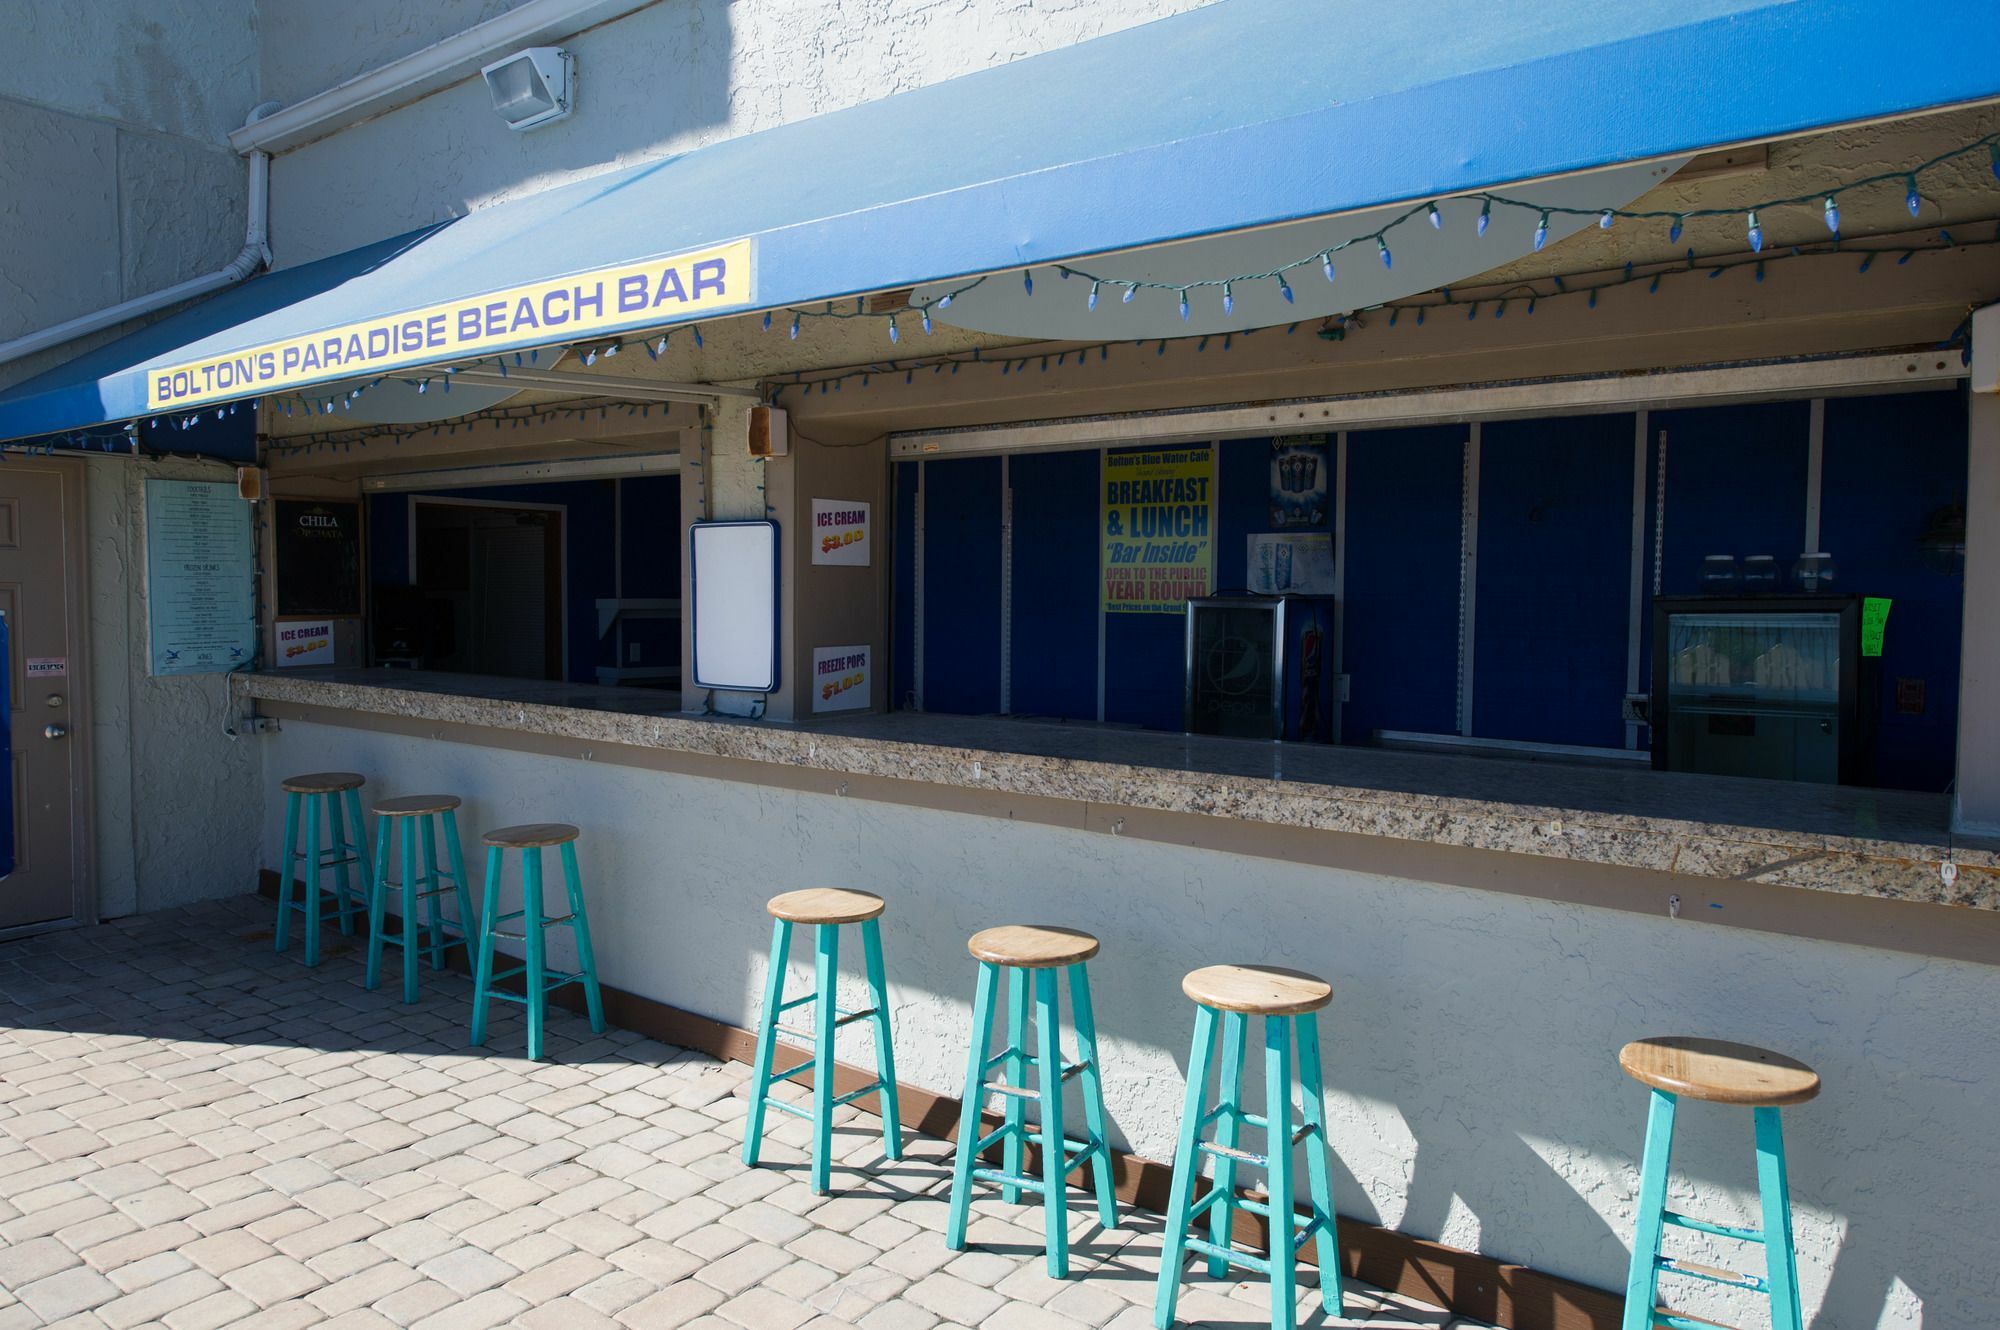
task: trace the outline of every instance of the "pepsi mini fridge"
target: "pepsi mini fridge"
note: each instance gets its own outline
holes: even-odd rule
[[[1188,733],[1275,740],[1330,742],[1333,736],[1334,677],[1332,670],[1334,599],[1329,596],[1264,596],[1245,594],[1192,598],[1187,604],[1185,729]]]

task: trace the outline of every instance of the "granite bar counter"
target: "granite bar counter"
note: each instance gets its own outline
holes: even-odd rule
[[[2000,911],[2000,846],[1953,836],[1947,796],[1706,776],[1532,759],[1279,744],[1008,718],[896,713],[788,724],[683,714],[677,696],[648,690],[419,672],[347,669],[237,675],[233,685],[246,702],[486,729],[1120,808],[1185,814],[1852,895]]]

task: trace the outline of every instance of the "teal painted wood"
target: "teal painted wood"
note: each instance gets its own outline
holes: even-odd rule
[[[560,854],[569,906],[572,933],[579,960],[579,977],[585,989],[587,1015],[593,1032],[601,1035],[606,1028],[600,983],[595,962],[574,842],[569,840],[561,845]]]
[[[440,877],[435,840],[435,820],[432,814],[422,814],[417,820],[420,842],[422,868],[421,897],[428,925],[428,940],[422,952],[430,958],[434,970],[444,969],[445,940],[439,882]]]
[[[1214,1043],[1216,1011],[1197,1003],[1194,1036],[1187,1076],[1187,1085],[1174,1165],[1153,1318],[1156,1330],[1166,1330],[1174,1321],[1182,1270],[1185,1263],[1188,1225],[1197,1170],[1196,1142],[1205,1112],[1208,1065]]]
[[[459,914],[459,940],[470,949],[477,934],[477,917],[472,907],[469,885],[465,870],[461,839],[453,809],[446,809],[442,814],[447,853]],[[441,947],[438,958],[439,968],[443,965],[444,951]]]
[[[1338,1316],[1343,1308],[1343,1287],[1338,1242],[1337,1216],[1333,1203],[1328,1155],[1331,1148],[1326,1126],[1322,1067],[1316,1013],[1306,1013],[1293,1018],[1298,1044],[1299,1072],[1302,1094],[1302,1117],[1310,1132],[1305,1143],[1310,1195],[1317,1225],[1315,1240],[1323,1310]]]
[[[759,1157],[776,1043],[776,1025],[783,998],[784,981],[788,962],[792,925],[784,919],[774,919],[773,936],[767,970],[764,1001],[759,1024],[757,1048],[753,1065],[753,1080],[742,1157],[747,1166],[756,1166]]]
[[[412,827],[405,825],[401,830],[400,874],[402,1000],[406,1004],[414,1004],[418,999],[419,930],[418,895],[420,888],[428,884],[419,883],[417,869],[417,838]],[[383,940],[379,932],[370,938],[371,951],[379,949]],[[386,897],[386,889],[373,894]]]
[[[1217,1102],[1222,1111],[1217,1122],[1216,1140],[1218,1145],[1233,1149],[1239,1144],[1239,1115],[1241,1111],[1241,1078],[1249,1017],[1243,1013],[1225,1012],[1220,1017],[1222,1028],[1222,1057]],[[1227,1154],[1217,1154],[1214,1171],[1214,1183],[1220,1198],[1210,1208],[1210,1242],[1225,1250],[1231,1245],[1236,1181],[1236,1160]],[[1229,1262],[1225,1257],[1211,1255],[1208,1264],[1209,1276],[1219,1279],[1227,1275]]]
[[[396,818],[378,818],[374,857],[374,870],[371,876],[372,886],[369,896],[367,921],[370,941],[367,946],[364,985],[370,992],[378,987],[386,913],[386,898],[393,829]]]
[[[526,968],[523,975],[527,1014],[527,1056],[530,1061],[539,1061],[543,1054],[545,1014],[545,940],[542,922],[547,916],[544,906],[542,871],[543,857],[541,846],[530,846],[522,849],[523,899],[522,926]]]
[[[998,967],[990,962],[978,963],[966,1081],[961,1103],[961,1115],[956,1146],[953,1181],[946,1231],[947,1246],[953,1250],[964,1251],[975,1160],[979,1150],[981,1113],[984,1098],[995,991],[998,983]]]
[[[336,879],[340,897],[340,926],[343,934],[352,935],[357,916],[362,914],[372,884],[365,857],[367,839],[358,790],[350,789],[340,795],[346,807],[353,834],[350,838],[344,831],[337,832]],[[358,896],[351,896],[347,865],[351,858],[361,878]]]
[[[1021,1088],[1027,1084],[1026,1034],[1029,1003],[1028,975],[1017,967],[1008,970],[1009,993],[1007,1054],[1003,1061],[1003,1076],[1008,1083]],[[1006,1095],[1002,1114],[1009,1130],[1003,1148],[1003,1171],[1016,1177],[1023,1172],[1026,1103],[1025,1096]],[[1006,1184],[1000,1192],[1006,1204],[1019,1204],[1021,1188]]]
[[[879,919],[867,919],[860,924],[866,974],[874,1013],[872,1019],[876,1049],[878,1079],[881,1087],[878,1094],[886,1159],[899,1162],[902,1156],[900,1138],[900,1112],[886,976],[879,929]]]
[[[1059,1039],[1060,1027],[1057,990],[1058,972],[1051,967],[1034,970],[1036,1010],[1037,1058],[1041,1119],[1040,1140],[1042,1160],[1046,1263],[1050,1278],[1068,1278],[1068,1256],[1064,1114],[1065,1085]]]
[[[1291,1218],[1295,1212],[1291,1108],[1293,1017],[1265,1017],[1266,1118],[1268,1123],[1266,1185],[1268,1195],[1269,1271],[1273,1330],[1296,1330],[1296,1269]]]
[[[301,796],[297,792],[286,791],[285,826],[281,861],[278,914],[275,929],[275,950],[281,954],[287,949],[294,898],[296,893],[294,866],[297,856],[299,833]]]
[[[1651,1095],[1641,1174],[1636,1223],[1621,1330],[1651,1330],[1657,1305],[1658,1257],[1665,1220],[1667,1181],[1677,1104],[1675,1095],[1653,1088]]]
[[[472,946],[476,921],[464,872],[462,850],[451,810],[441,813],[447,842],[448,871],[440,866],[436,843],[436,814],[378,818],[372,871],[369,877],[365,986],[371,990],[379,986],[382,952],[388,945],[402,950],[403,1002],[417,1002],[419,962],[427,956],[434,970],[443,970],[448,949],[458,945]],[[386,906],[392,886],[399,891],[400,936],[391,936],[386,926]],[[459,919],[449,930],[442,903],[446,893],[456,896]],[[400,880],[390,881],[389,865],[400,835]],[[420,857],[423,871],[415,871]]]
[[[322,797],[308,797],[305,810],[307,831],[302,863],[304,871],[305,962],[308,967],[317,966],[320,956],[320,931],[322,907],[320,897],[321,854],[320,850]]]
[[[483,1046],[486,1041],[488,1004],[493,970],[494,928],[498,913],[498,895],[503,862],[503,850],[497,846],[488,846],[479,925],[473,1008],[469,1043],[475,1047]]]
[[[1109,1230],[1118,1227],[1115,1192],[1108,1142],[1108,1129],[1102,1102],[1102,1083],[1097,1038],[1086,964],[1079,962],[1068,967],[1070,992],[1082,1070],[1079,1074],[1085,1118],[1095,1156],[1090,1165],[1101,1227]]]
[[[830,1184],[831,1134],[836,1021],[835,986],[838,975],[838,925],[815,925],[816,968],[814,1081],[813,1086],[813,1151],[808,1182],[814,1194],[825,1194]]]
[[[1803,1330],[1799,1295],[1788,1180],[1780,1110],[1776,1107],[1754,1108],[1754,1124],[1768,1284],[1774,1330]]]

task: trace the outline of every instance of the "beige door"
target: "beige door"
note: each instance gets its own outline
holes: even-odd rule
[[[75,461],[0,459],[0,608],[7,616],[14,868],[0,883],[0,932],[72,921],[82,914],[85,880],[83,770],[85,738],[79,731],[78,701],[82,697],[80,596],[83,471]]]

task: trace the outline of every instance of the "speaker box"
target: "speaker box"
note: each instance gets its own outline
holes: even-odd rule
[[[754,457],[780,457],[788,455],[789,445],[786,411],[779,408],[761,405],[752,407],[749,414],[748,431],[749,454]]]

